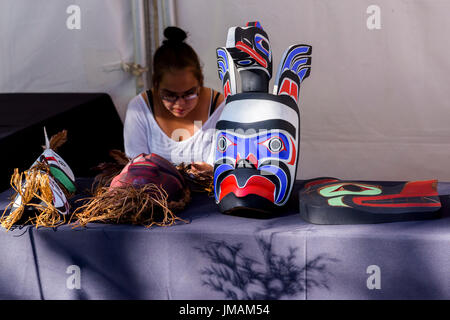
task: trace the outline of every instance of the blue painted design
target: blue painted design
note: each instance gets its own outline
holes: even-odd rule
[[[216,51],[217,55],[218,71],[219,77],[222,82],[227,72],[229,72],[229,67],[227,53],[224,48],[218,48]]]
[[[216,201],[220,200],[218,198],[217,190],[218,191],[217,183],[217,179],[219,175],[226,171],[232,171],[234,168],[235,167],[227,163],[223,163],[215,168],[214,173],[213,183],[214,183],[215,197]]]
[[[222,137],[227,138],[227,147],[222,153],[216,145],[216,150],[215,154],[216,164],[222,160],[223,162],[216,167],[214,173],[214,187],[217,192],[217,177],[225,171],[234,170],[236,165],[236,161],[238,154],[241,159],[247,159],[250,155],[254,155],[259,163],[268,160],[273,160],[275,164],[265,165],[258,168],[262,173],[269,172],[277,177],[280,182],[280,191],[275,202],[276,203],[280,202],[284,197],[287,191],[290,186],[287,185],[288,181],[287,173],[283,171],[280,167],[276,165],[276,161],[288,161],[291,156],[291,149],[288,136],[276,130],[272,131],[269,130],[249,137],[239,136],[229,132],[223,131],[218,132],[217,141]],[[281,140],[283,146],[280,152],[271,152],[269,149],[269,142],[276,138]],[[218,201],[218,194],[215,192],[216,201]]]
[[[218,149],[216,145],[215,157],[216,161],[222,158],[230,158],[236,160],[238,153],[241,159],[247,159],[251,153],[256,157],[258,161],[265,159],[273,158],[286,161],[290,159],[291,154],[291,150],[288,137],[277,130],[275,132],[267,131],[251,137],[240,137],[228,132],[221,131],[217,137],[217,142],[222,136],[228,139],[229,143],[227,149],[223,152]],[[271,139],[278,138],[283,142],[283,149],[279,152],[272,152],[267,146]]]
[[[270,53],[270,45],[266,38],[259,35],[255,35],[255,44],[256,48],[260,50],[269,60],[269,61],[271,60]],[[269,47],[269,50],[268,50],[261,44],[263,41],[266,42]]]
[[[221,81],[222,81],[226,71],[225,66],[222,60],[220,60],[218,61],[219,75]]]
[[[303,65],[307,64],[308,60],[308,58],[304,58],[300,59],[297,59],[299,60],[295,61],[291,69],[295,71],[297,73],[300,67]]]
[[[283,66],[282,70],[285,70],[286,68],[292,70],[291,65],[294,58],[299,55],[305,54],[309,51],[309,47],[305,46],[299,46],[290,52],[287,56],[283,64]]]
[[[225,71],[228,71],[229,68],[227,54],[225,50],[221,48],[218,48],[217,51],[218,58],[222,58],[225,63]]]
[[[242,65],[246,66],[251,64],[255,62],[251,60],[241,60],[236,62],[240,65]]]
[[[298,73],[299,79],[300,77],[300,82],[302,82],[309,69],[310,68],[305,68],[301,69]]]

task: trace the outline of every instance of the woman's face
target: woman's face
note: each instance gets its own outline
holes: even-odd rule
[[[195,78],[194,74],[190,68],[183,68],[185,69],[172,70],[164,74],[159,85],[158,93],[165,108],[171,112],[174,116],[182,118],[184,117],[195,108],[198,102],[198,96],[200,92],[200,88],[199,81]]]

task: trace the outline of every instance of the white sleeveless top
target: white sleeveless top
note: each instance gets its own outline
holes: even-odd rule
[[[180,129],[179,135],[190,136],[181,141],[176,141],[168,136],[160,127],[156,121],[152,112],[140,93],[129,102],[124,123],[124,144],[125,152],[128,157],[133,158],[142,153],[150,154],[155,153],[170,161],[176,165],[183,162],[187,164],[195,161],[205,162],[213,166],[215,149],[214,136],[216,123],[220,116],[226,102],[222,102],[210,116],[204,124],[199,123],[197,126],[202,128],[196,130],[192,136],[186,130]],[[210,109],[213,99],[213,90],[211,90],[211,98]]]

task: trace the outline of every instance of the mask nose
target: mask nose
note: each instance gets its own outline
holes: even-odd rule
[[[240,155],[238,154],[236,163],[236,167],[239,168],[246,168],[257,169],[258,167],[258,162],[256,158],[253,154],[247,155],[249,156],[245,159],[240,158]]]

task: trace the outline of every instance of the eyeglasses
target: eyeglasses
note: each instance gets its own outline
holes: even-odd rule
[[[182,99],[186,102],[188,102],[197,98],[199,94],[198,91],[198,87],[189,90],[182,95],[178,95],[173,93],[160,93],[161,99],[171,104],[173,104],[181,98]]]

